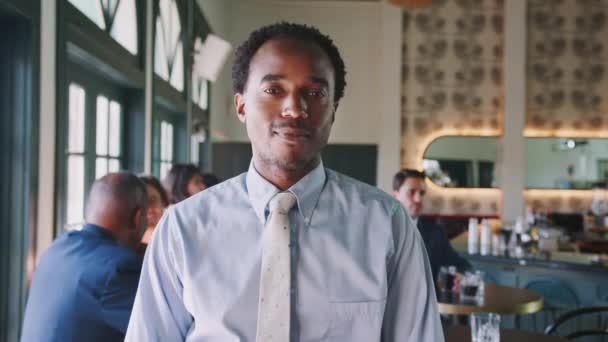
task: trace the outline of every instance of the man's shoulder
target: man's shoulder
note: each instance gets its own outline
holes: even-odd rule
[[[94,272],[101,273],[118,268],[124,268],[141,267],[141,257],[137,256],[134,252],[120,245],[113,240],[105,238],[83,231],[70,231],[64,233],[56,239],[43,256],[41,260],[51,260],[62,259],[60,264],[64,264],[69,260],[72,267],[80,265],[85,268],[89,268],[91,263],[95,263]]]
[[[352,199],[356,199],[365,204],[377,203],[392,211],[400,207],[399,202],[387,193],[376,187],[358,180],[336,171],[326,168],[327,179],[328,183],[327,185],[330,191],[335,192],[342,192],[345,197]]]
[[[226,180],[192,196],[174,205],[173,208],[176,212],[192,212],[192,210],[205,210],[205,208],[211,209],[211,206],[233,202],[236,198],[243,197],[246,193],[246,173],[243,173]]]

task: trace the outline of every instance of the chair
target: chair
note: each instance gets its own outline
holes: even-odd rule
[[[526,284],[524,288],[535,292],[542,296],[544,304],[543,310],[529,317],[532,324],[532,331],[536,331],[541,332],[550,322],[555,320],[562,313],[579,307],[579,302],[578,297],[575,292],[567,285],[560,281],[549,279],[534,280]],[[522,317],[518,316],[516,320],[516,325],[520,327],[520,321]]]
[[[592,307],[586,307],[573,310],[567,312],[557,318],[554,322],[547,326],[544,332],[547,336],[556,332],[557,328],[565,322],[575,318],[579,318],[580,316],[595,313],[608,313],[608,306],[594,306]],[[605,327],[599,327],[595,329],[583,329],[575,331],[570,333],[565,336],[568,339],[573,339],[586,336],[608,336],[608,329]]]

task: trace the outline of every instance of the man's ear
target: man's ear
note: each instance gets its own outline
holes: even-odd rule
[[[243,95],[243,94],[238,93],[234,95],[234,103],[238,119],[242,122],[245,123],[245,99]]]
[[[135,230],[139,229],[141,224],[142,216],[146,214],[144,208],[140,207],[137,207],[132,218],[131,227]]]

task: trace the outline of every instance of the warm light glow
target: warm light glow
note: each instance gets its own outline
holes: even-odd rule
[[[394,5],[410,9],[428,6],[432,4],[432,0],[388,0]]]
[[[608,138],[608,131],[604,130],[591,131],[591,130],[560,129],[557,130],[539,129],[528,128],[524,130],[524,137],[544,137],[567,138]]]
[[[592,192],[591,190],[571,189],[524,189],[524,196],[536,197],[559,196],[566,196],[571,197],[575,196],[583,198],[586,197],[591,197]]]
[[[502,130],[488,128],[482,129],[474,129],[470,128],[460,129],[450,128],[446,128],[433,132],[420,141],[418,145],[420,148],[418,149],[419,153],[416,157],[416,168],[422,169],[423,165],[424,154],[426,150],[434,140],[438,139],[442,137],[451,136],[463,136],[486,137],[498,137],[502,134]]]
[[[475,197],[479,195],[482,196],[501,196],[501,190],[497,188],[457,188],[443,187],[438,185],[433,182],[427,177],[425,182],[429,191],[435,193],[441,193],[447,195],[454,196],[458,196]]]

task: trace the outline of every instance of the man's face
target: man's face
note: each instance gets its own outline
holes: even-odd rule
[[[423,179],[408,176],[401,186],[398,191],[394,191],[393,195],[408,211],[411,217],[415,219],[420,215],[423,207],[423,198],[426,193],[426,186]]]
[[[239,119],[246,124],[247,132],[251,141],[255,160],[269,166],[289,171],[293,171],[316,165],[320,157],[320,153],[327,143],[334,118],[334,114],[337,104],[334,100],[334,88],[335,78],[333,68],[326,54],[314,43],[285,38],[271,40],[262,45],[252,58],[249,68],[249,76],[243,94],[235,94],[235,105]]]

